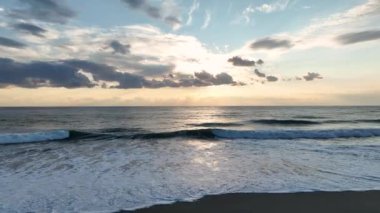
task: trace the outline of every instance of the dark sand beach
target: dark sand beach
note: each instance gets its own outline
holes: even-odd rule
[[[287,193],[275,194],[263,193],[229,194],[221,195],[207,196],[199,200],[192,202],[178,202],[173,204],[153,206],[149,208],[141,209],[134,211],[120,211],[119,213],[135,212],[136,213],[154,213],[158,212],[173,213],[180,213],[195,212],[199,213],[214,212],[224,213],[231,212],[255,212],[276,213],[280,212],[307,213],[374,213],[380,213],[380,191],[366,191],[364,192],[317,192],[295,193]]]

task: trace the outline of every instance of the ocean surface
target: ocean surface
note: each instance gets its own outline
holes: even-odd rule
[[[239,192],[265,192],[270,193],[312,191],[380,190],[380,107],[123,107],[98,108],[0,108],[0,212],[110,212],[122,209],[128,210],[145,207],[160,203],[169,203],[181,200],[194,200],[206,195]]]

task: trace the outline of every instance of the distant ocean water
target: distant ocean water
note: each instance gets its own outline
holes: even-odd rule
[[[111,107],[95,108],[0,108],[0,212],[42,212],[115,211],[121,209],[135,209],[159,203],[168,203],[180,200],[195,200],[205,195],[238,192],[273,192],[372,190],[380,190],[380,107]]]

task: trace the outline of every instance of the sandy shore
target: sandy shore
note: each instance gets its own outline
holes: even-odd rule
[[[148,208],[132,211],[120,211],[119,213],[131,212],[140,213],[154,213],[158,212],[171,213],[185,213],[192,212],[203,213],[216,212],[220,213],[233,212],[254,212],[277,213],[281,212],[306,213],[324,213],[328,212],[335,213],[356,213],[360,212],[367,213],[380,213],[380,191],[367,191],[365,192],[321,192],[299,193],[269,194],[252,193],[242,194],[231,194],[208,196],[194,202],[179,202],[167,205],[158,205]]]

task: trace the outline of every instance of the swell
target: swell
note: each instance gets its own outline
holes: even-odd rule
[[[135,134],[118,135],[106,134],[108,135],[76,132],[70,135],[70,139],[81,139],[86,138],[95,139],[101,137],[125,138],[126,139],[160,139],[183,138],[206,139],[255,139],[266,140],[289,139],[323,139],[346,138],[355,138],[378,137],[380,136],[380,129],[376,128],[362,129],[341,129],[319,130],[256,130],[258,131],[250,130],[242,130],[222,129],[206,128],[204,129],[199,129],[183,130],[167,132],[139,133]]]
[[[30,143],[35,142],[53,141],[62,140],[68,141],[79,140],[93,140],[126,139],[144,139],[148,140],[153,139],[189,138],[198,139],[246,139],[269,140],[275,140],[284,139],[288,140],[305,139],[324,139],[347,138],[357,138],[380,137],[380,128],[358,129],[340,129],[318,130],[246,130],[218,129],[207,128],[205,129],[201,129],[183,130],[167,132],[142,132],[138,133],[134,132],[128,132],[116,134],[111,132],[109,133],[104,133],[75,131],[57,130],[42,132],[15,134],[0,134],[0,144]]]
[[[307,120],[289,119],[260,119],[258,120],[252,120],[251,122],[258,124],[273,125],[311,125],[322,124],[321,122],[317,121]]]
[[[229,123],[213,122],[210,122],[206,123],[201,123],[193,124],[189,124],[189,126],[200,127],[232,127],[243,126],[243,124],[239,123]]]
[[[269,131],[265,130],[261,131],[241,131],[227,130],[218,129],[212,131],[217,137],[231,139],[259,139],[263,140],[270,139],[274,140],[279,139],[285,139],[289,140],[294,139],[324,139],[347,138],[357,138],[376,137],[380,136],[380,129],[341,129],[319,130],[281,130]]]
[[[251,122],[256,124],[271,125],[318,125],[325,124],[354,123],[371,123],[375,124],[379,123],[380,125],[380,119],[367,119],[347,120],[318,120],[298,119],[259,119],[257,120],[251,120]]]

